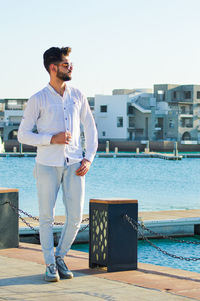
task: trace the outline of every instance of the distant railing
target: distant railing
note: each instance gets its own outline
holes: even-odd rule
[[[178,99],[169,99],[168,102],[184,102],[182,103],[187,102],[193,102],[193,99],[191,98],[186,99],[180,98]]]
[[[19,126],[20,122],[21,121],[16,121],[12,122],[8,121],[10,122],[4,122],[0,123],[0,125],[4,127],[9,126]]]
[[[24,110],[24,105],[20,105],[22,104],[18,105],[5,105],[5,110]]]

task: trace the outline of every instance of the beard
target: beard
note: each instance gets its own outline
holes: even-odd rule
[[[59,70],[59,68],[58,68],[56,76],[58,77],[56,78],[60,78],[58,79],[65,81],[70,81],[71,79],[71,75],[64,73]]]

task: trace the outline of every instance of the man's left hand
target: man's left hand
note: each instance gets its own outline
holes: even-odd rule
[[[91,164],[92,163],[88,160],[84,158],[81,163],[81,164],[80,168],[76,170],[76,175],[79,176],[83,176],[89,171]]]

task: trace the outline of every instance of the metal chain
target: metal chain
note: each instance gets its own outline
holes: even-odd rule
[[[28,223],[20,214],[19,212],[18,215],[22,222],[27,225],[30,229],[36,232],[36,234],[33,234],[34,236],[37,240],[38,241],[40,242],[39,233],[38,229],[37,231],[30,223]],[[39,236],[36,235],[37,233],[38,235]]]
[[[22,221],[24,223],[31,229],[35,231],[36,232],[38,231],[32,226],[23,218],[21,217],[20,213],[21,213],[34,220],[38,222],[39,222],[39,218],[35,217],[30,214],[26,212],[21,209],[18,208],[11,203],[12,202],[7,201],[5,202],[0,204],[1,205],[9,204],[12,209],[17,213],[19,217]],[[89,224],[88,224],[84,226],[83,225],[82,229],[79,230],[79,233],[84,231],[85,230],[89,227]],[[63,226],[65,224],[62,222],[54,222],[54,225],[59,225]],[[86,218],[82,220],[82,223],[89,221],[89,218]]]
[[[152,234],[168,239],[178,242],[189,244],[200,245],[200,242],[194,242],[176,239],[169,236],[167,236],[163,234],[155,232],[145,227],[143,222],[139,223],[135,221],[130,217],[128,215],[124,215],[124,219],[132,226],[132,228],[140,234],[143,240],[147,242],[153,247],[164,254],[176,259],[184,260],[189,261],[196,261],[200,260],[200,258],[190,257],[185,257],[172,254],[164,250],[157,246],[152,242],[145,236],[144,237],[143,231],[145,230]],[[17,213],[22,222],[26,224],[29,228],[38,234],[38,230],[37,230],[28,222],[22,217],[20,213],[21,213],[34,220],[39,222],[39,218],[35,217],[28,213],[14,206],[11,202],[7,201],[5,202],[0,204],[1,205],[9,204],[12,209]],[[85,230],[89,227],[89,224],[88,224],[84,226],[79,231],[79,233],[84,231]],[[54,225],[62,225],[65,223],[59,222],[54,222]],[[82,223],[90,220],[88,219],[90,218],[85,218],[82,222]],[[38,240],[40,239],[35,235],[34,235],[37,239]]]
[[[156,232],[146,227],[143,222],[140,224],[139,224],[142,229],[147,231],[152,234],[163,238],[168,239],[172,241],[183,243],[189,244],[200,245],[200,242],[190,241],[183,240],[172,237],[158,232]]]
[[[11,202],[8,201],[0,204],[1,205],[9,204],[11,208],[12,208],[14,212],[18,214],[18,216],[24,224],[25,224],[32,230],[37,234],[39,235],[38,229],[37,231],[30,223],[29,223],[23,218],[19,212],[21,212],[25,214],[26,213],[22,211],[24,210],[17,209]],[[34,234],[34,236],[40,243],[40,240],[38,236]],[[37,218],[33,218],[36,220],[37,220]]]
[[[146,241],[153,247],[164,254],[165,255],[167,255],[173,258],[188,261],[196,261],[200,260],[200,258],[190,257],[186,257],[180,256],[173,254],[170,253],[166,251],[161,249],[161,248],[157,246],[146,237],[144,235],[140,228],[141,228],[140,224],[138,223],[133,219],[127,215],[124,215],[124,219],[131,225],[133,229],[141,235],[142,239]]]
[[[88,224],[84,226],[83,225],[82,229],[79,230],[79,234],[80,233],[86,230],[89,226],[89,224]],[[87,218],[88,220],[90,219],[88,218]],[[85,218],[84,222],[86,220]],[[83,221],[82,220],[82,222],[83,222]]]

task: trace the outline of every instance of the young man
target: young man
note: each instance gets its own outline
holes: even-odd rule
[[[37,146],[36,166],[34,171],[36,177],[39,207],[40,231],[40,239],[46,265],[45,279],[48,281],[57,281],[61,278],[72,278],[73,274],[67,267],[63,259],[69,250],[74,240],[79,229],[82,218],[83,205],[84,201],[85,180],[84,176],[88,171],[96,153],[98,143],[96,126],[86,98],[82,94],[79,90],[68,86],[66,82],[71,80],[71,76],[73,67],[68,56],[72,49],[68,47],[63,48],[53,47],[44,52],[43,58],[44,60],[44,65],[50,76],[50,82],[46,87],[34,95],[28,100],[24,115],[18,131],[18,139],[20,143]],[[54,255],[53,227],[56,199],[60,185],[62,185],[63,195],[63,202],[65,207],[66,221],[62,231],[58,245]],[[80,127],[81,123],[83,126],[86,144],[86,150],[84,158],[81,145],[80,132]],[[37,134],[31,131],[36,124],[37,130]]]

